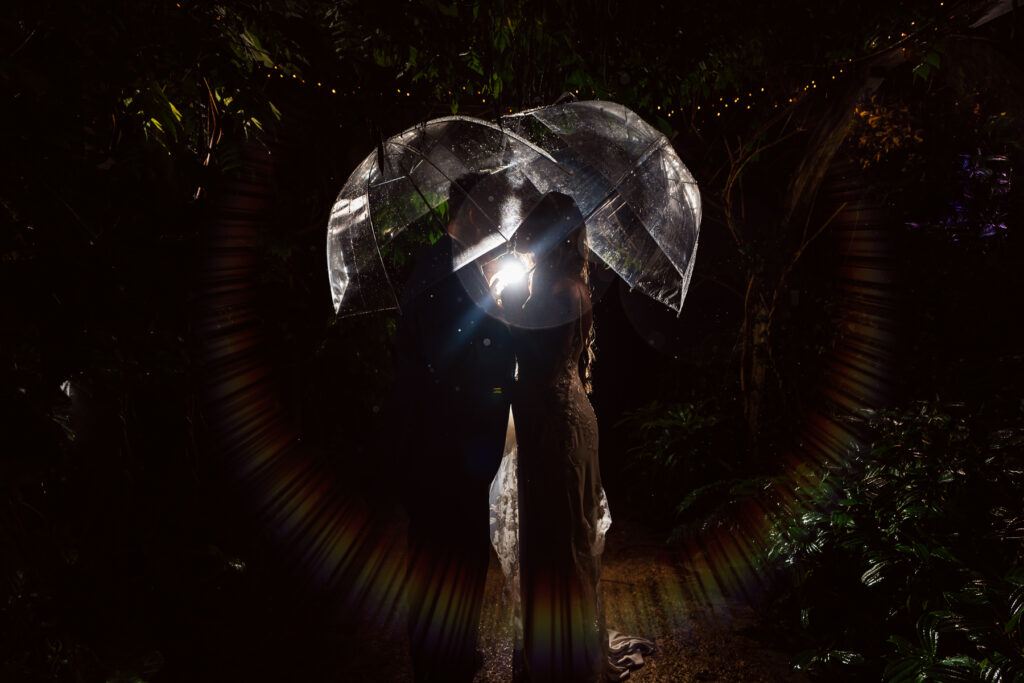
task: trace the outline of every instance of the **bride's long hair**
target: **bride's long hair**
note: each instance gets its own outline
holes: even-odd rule
[[[565,194],[553,192],[545,196],[533,209],[524,223],[525,232],[535,235],[542,235],[545,230],[549,230],[560,222],[574,223],[572,229],[558,237],[556,242],[540,249],[542,254],[537,263],[537,275],[556,277],[569,276],[584,284],[589,297],[594,295],[589,275],[589,244],[582,215],[573,200]],[[596,356],[596,341],[595,326],[592,322],[578,365],[580,378],[588,395],[592,394],[592,369]],[[521,237],[517,230],[516,237]],[[549,232],[547,239],[552,239]]]
[[[552,251],[549,267],[554,271],[566,274],[581,282],[585,286],[589,297],[593,297],[593,290],[589,272],[589,244],[585,225],[581,223],[576,229],[562,240]],[[587,394],[591,395],[593,391],[592,378],[592,371],[596,356],[596,340],[595,325],[593,321],[593,308],[591,308],[592,320],[584,350],[578,362],[579,374]]]
[[[578,241],[576,250],[580,260],[579,273],[579,279],[585,286],[591,301],[591,324],[586,342],[584,351],[581,355],[579,362],[579,374],[585,390],[588,396],[593,393],[592,376],[592,370],[596,357],[596,324],[593,318],[593,308],[592,303],[593,289],[589,273],[589,243],[585,225],[580,227]]]

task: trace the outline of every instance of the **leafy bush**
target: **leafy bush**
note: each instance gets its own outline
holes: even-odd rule
[[[781,600],[783,617],[811,647],[796,657],[795,666],[826,675],[829,680],[880,678],[888,681],[959,680],[1007,681],[1024,679],[1024,642],[1020,622],[1024,607],[1024,567],[1022,563],[1024,468],[1024,415],[998,416],[983,408],[971,413],[964,405],[918,402],[903,410],[871,415],[868,421],[878,434],[868,454],[854,459],[847,468],[828,473],[813,510],[774,527],[770,556],[791,572],[792,588]]]
[[[636,487],[645,491],[656,512],[684,523],[714,516],[714,511],[721,508],[726,494],[747,482],[745,471],[744,429],[741,416],[730,414],[716,398],[671,402],[654,401],[628,414],[619,424],[634,433],[637,445],[629,449],[630,461],[626,468]]]

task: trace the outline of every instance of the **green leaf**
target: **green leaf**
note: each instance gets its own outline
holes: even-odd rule
[[[863,655],[857,652],[845,650],[832,650],[825,654],[824,660],[831,662],[834,661],[847,666],[858,666],[865,664],[865,659]]]
[[[925,680],[955,683],[967,682],[974,683],[978,680],[978,665],[968,657],[959,658],[953,657],[936,664],[925,667],[924,672]]]
[[[470,51],[463,54],[463,60],[467,68],[481,76],[483,76],[483,69],[478,55],[474,51]]]
[[[798,671],[805,671],[811,668],[819,659],[817,650],[811,649],[807,649],[798,653],[792,658],[791,663],[792,668]]]
[[[656,121],[658,125],[659,130],[667,137],[671,137],[673,135],[674,131],[671,125],[667,120],[667,119],[659,115],[660,116],[656,116]]]
[[[938,620],[934,615],[929,614],[924,616],[918,621],[917,630],[918,638],[924,652],[928,654],[929,659],[935,657],[938,651],[939,635],[939,631],[936,625]]]
[[[966,655],[959,655],[942,659],[939,664],[947,666],[960,667],[966,667],[973,668],[980,667],[980,663],[976,660]]]
[[[861,582],[868,586],[872,586],[877,584],[883,580],[883,569],[890,563],[882,561],[873,564],[861,575]]]
[[[894,645],[898,651],[905,654],[913,654],[917,652],[917,649],[909,640],[902,636],[898,635],[891,635],[886,641]]]
[[[1019,586],[1011,593],[1009,602],[1010,612],[1010,618],[1007,622],[1004,631],[1008,633],[1012,632],[1019,622],[1024,612],[1024,586]]]
[[[439,2],[437,5],[438,11],[444,16],[452,18],[458,18],[458,3],[454,2],[449,6]]]
[[[1003,683],[1008,673],[1002,666],[994,665],[985,665],[980,672],[980,680],[984,683]]]
[[[911,659],[907,658],[893,661],[886,666],[883,675],[883,679],[889,683],[902,683],[905,681],[916,681],[923,667],[922,663],[915,659]]]

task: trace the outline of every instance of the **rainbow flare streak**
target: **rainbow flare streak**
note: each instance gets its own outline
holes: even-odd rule
[[[408,586],[428,592],[434,605],[425,635],[444,649],[443,635],[464,627],[466,603],[459,577],[449,572],[430,577],[414,568],[407,577],[404,539],[378,533],[369,509],[357,501],[343,499],[334,480],[300,442],[297,421],[275,394],[260,321],[257,285],[261,268],[255,246],[269,226],[272,166],[268,152],[254,146],[247,149],[245,161],[253,176],[229,184],[218,198],[207,235],[205,257],[198,274],[193,329],[200,350],[203,407],[212,442],[237,485],[256,506],[276,541],[320,587],[347,586],[346,609],[358,609],[378,624],[397,619],[401,597]],[[675,551],[677,572],[662,575],[656,588],[644,594],[603,586],[608,622],[631,623],[651,634],[667,629],[686,630],[694,618],[727,618],[733,604],[756,599],[776,582],[767,558],[770,529],[777,522],[806,512],[827,471],[865,447],[847,419],[859,410],[884,404],[894,393],[889,378],[896,376],[899,299],[885,208],[861,199],[866,193],[834,171],[823,198],[834,204],[846,201],[832,228],[845,262],[838,281],[842,293],[837,346],[822,375],[820,408],[806,415],[788,450],[780,458],[780,476],[759,494],[737,503],[724,521],[685,540]],[[573,648],[583,637],[565,627],[570,642],[553,642],[554,634],[539,633],[538,647]],[[570,616],[544,612],[541,604],[537,610],[543,622],[556,625]]]

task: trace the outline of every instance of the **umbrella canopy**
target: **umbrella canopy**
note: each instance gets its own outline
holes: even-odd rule
[[[501,118],[498,123],[462,116],[445,117],[422,123],[382,142],[353,172],[334,203],[328,227],[327,254],[333,302],[339,315],[397,308],[399,283],[393,282],[380,250],[408,229],[442,229],[449,195],[460,192],[459,180],[473,173],[488,173],[488,181],[476,183],[463,202],[476,208],[486,228],[453,260],[454,269],[510,239],[524,217],[545,193],[557,191],[573,197],[584,217],[590,251],[632,286],[679,312],[692,275],[701,215],[700,198],[695,179],[676,154],[667,138],[624,106],[604,101],[584,101],[544,107]]]

